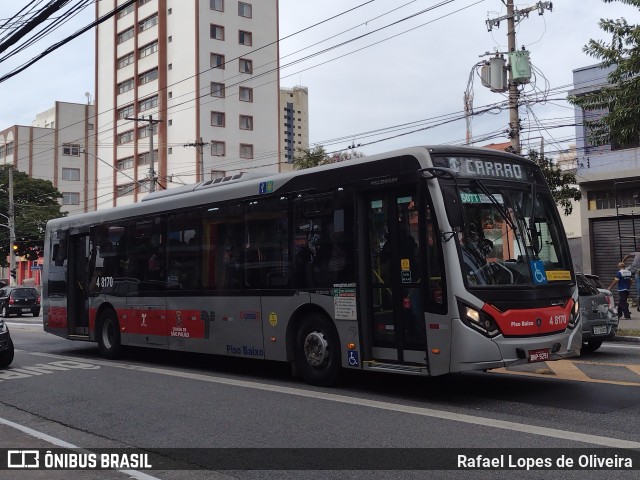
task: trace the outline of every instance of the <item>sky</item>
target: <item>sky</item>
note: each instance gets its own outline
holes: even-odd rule
[[[463,117],[463,95],[472,86],[474,113],[506,100],[505,94],[494,93],[483,86],[473,67],[495,53],[507,51],[506,20],[489,32],[485,21],[506,15],[506,8],[500,0],[279,0],[281,73],[281,87],[306,86],[309,93],[310,143],[324,145],[328,152],[342,150],[354,145],[362,153],[373,154],[410,146],[432,144],[465,144],[467,125]],[[517,47],[529,50],[535,76],[522,92],[536,102],[530,107],[520,109],[524,150],[542,148],[551,157],[575,142],[575,127],[559,125],[573,124],[574,110],[564,99],[572,86],[572,71],[598,62],[581,51],[589,39],[611,40],[597,25],[601,18],[626,18],[629,23],[639,23],[639,10],[619,2],[605,3],[601,0],[554,0],[552,10],[540,15],[535,11],[518,23],[516,29]],[[0,131],[16,124],[30,126],[37,114],[52,108],[55,101],[85,103],[94,97],[94,32],[87,32],[12,78],[0,83]],[[91,5],[60,28],[27,50],[0,63],[0,77],[27,61],[55,42],[85,26],[93,20],[95,6]],[[471,132],[475,145],[506,142],[509,114],[507,109],[496,108],[472,117]],[[26,0],[0,0],[0,24],[30,2]],[[516,8],[524,9],[538,2],[516,2]]]

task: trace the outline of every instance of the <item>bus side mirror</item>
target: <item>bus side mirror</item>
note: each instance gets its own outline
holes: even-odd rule
[[[452,185],[443,188],[443,195],[449,222],[453,230],[462,229],[464,225],[464,219],[461,200],[456,187]]]

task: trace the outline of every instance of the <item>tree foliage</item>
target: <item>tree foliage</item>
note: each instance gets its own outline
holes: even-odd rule
[[[294,169],[299,170],[332,163],[363,157],[366,156],[362,153],[357,151],[345,152],[337,152],[330,155],[326,153],[326,150],[321,146],[317,146],[311,149],[307,149],[303,148],[299,149],[299,153],[293,161]]]
[[[608,85],[597,91],[569,97],[569,102],[582,108],[587,112],[592,112],[596,118],[585,122],[590,130],[590,142],[594,145],[616,144],[621,145],[630,145],[637,144],[640,134],[640,66],[640,26],[628,23],[624,18],[614,19],[601,19],[599,25],[602,30],[611,36],[611,42],[590,39],[583,49],[584,52],[601,61],[601,68],[615,67],[608,75]],[[602,0],[606,3],[620,2],[640,9],[640,0]]]
[[[29,259],[35,259],[43,253],[45,228],[48,220],[66,215],[60,211],[61,206],[59,200],[62,196],[50,181],[32,178],[25,173],[13,170],[14,212],[16,241],[17,249],[15,253],[20,256],[25,256]],[[8,165],[0,166],[0,215],[0,222],[6,225],[8,224],[9,207]],[[9,265],[6,261],[9,251],[10,233],[8,229],[3,227],[0,231],[0,263],[3,267]]]
[[[563,209],[565,215],[570,215],[573,209],[572,200],[579,201],[581,198],[581,191],[576,185],[576,179],[575,174],[561,170],[553,160],[544,156],[540,156],[536,150],[530,150],[528,157],[533,161],[541,168],[557,205]]]

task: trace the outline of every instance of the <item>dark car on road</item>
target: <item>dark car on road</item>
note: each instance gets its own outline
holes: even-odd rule
[[[601,292],[591,280],[581,273],[576,273],[579,297],[579,303],[582,321],[582,353],[588,353],[593,352],[600,348],[604,340],[613,338],[617,332],[619,322],[616,312],[611,308],[606,296]]]
[[[0,289],[0,309],[2,316],[6,318],[13,314],[20,316],[28,312],[34,316],[38,316],[40,312],[40,296],[38,290],[32,287],[12,286],[6,286]]]
[[[4,368],[8,366],[12,363],[14,356],[14,347],[10,335],[8,328],[4,320],[0,319],[0,368]]]

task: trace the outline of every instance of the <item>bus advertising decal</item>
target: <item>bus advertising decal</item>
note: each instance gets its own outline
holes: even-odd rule
[[[48,314],[47,319],[48,327],[53,328],[67,328],[67,308],[60,306],[50,306],[48,310]]]
[[[173,312],[175,316],[173,323],[169,324],[170,337],[191,338],[201,339],[205,338],[204,323],[200,317],[200,311],[192,310],[185,311],[181,310]]]
[[[241,311],[240,314],[240,320],[251,321],[261,321],[261,312],[259,311]]]

